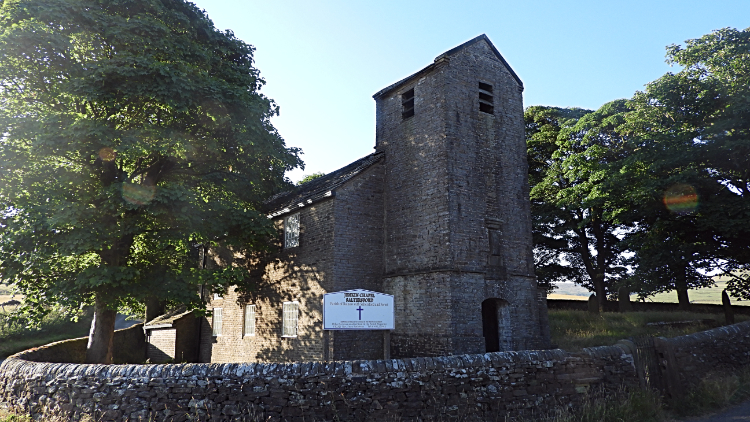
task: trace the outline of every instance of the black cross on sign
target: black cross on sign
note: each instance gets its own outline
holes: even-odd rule
[[[359,320],[361,320],[361,313],[364,309],[360,307],[355,310],[359,311]]]

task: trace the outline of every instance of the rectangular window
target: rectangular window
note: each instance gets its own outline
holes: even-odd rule
[[[402,106],[402,119],[406,119],[414,115],[414,90],[413,88],[401,94]]]
[[[494,230],[490,229],[489,232],[490,247],[490,251],[491,255],[496,256],[502,256],[502,233],[498,230]]]
[[[213,326],[212,335],[215,336],[220,336],[222,333],[222,308],[214,308],[212,316],[212,328]]]
[[[285,218],[284,221],[284,247],[288,248],[299,247],[300,223],[300,214],[296,213]]]
[[[213,297],[215,301],[216,300],[223,299],[223,296],[218,293],[214,293]]]
[[[297,337],[298,325],[298,320],[299,302],[284,302],[282,312],[283,312],[283,316],[282,337]]]
[[[479,82],[479,105],[480,111],[490,114],[494,114],[494,104],[493,89],[492,85],[483,82]]]
[[[244,326],[244,336],[255,336],[256,309],[256,305],[245,305]]]

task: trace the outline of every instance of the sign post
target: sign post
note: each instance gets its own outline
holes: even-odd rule
[[[394,299],[392,295],[360,289],[335,292],[324,294],[323,319],[323,330],[384,330],[384,359],[390,359],[390,330],[394,330]]]

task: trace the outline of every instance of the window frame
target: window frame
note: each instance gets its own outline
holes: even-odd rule
[[[256,304],[247,304],[244,306],[243,321],[243,337],[256,337]],[[248,334],[248,313],[252,308],[252,332]]]
[[[284,233],[284,249],[288,249],[298,247],[300,246],[300,240],[301,222],[300,213],[298,212],[288,216],[283,219]],[[297,222],[290,224],[290,220],[292,222],[296,221]],[[296,232],[295,229],[295,225],[296,223]]]
[[[212,308],[212,337],[217,337],[222,336],[223,326],[223,308]],[[217,319],[217,315],[220,317]],[[218,320],[218,325],[217,323]]]
[[[415,91],[414,87],[407,90],[400,94],[402,109],[402,120],[409,119],[415,115]]]
[[[282,303],[282,338],[294,338],[298,337],[299,331],[299,301],[287,301]],[[287,325],[288,321],[293,321],[294,323],[293,327],[288,327]],[[292,313],[294,311],[294,318],[288,318],[287,315]],[[288,330],[293,330],[294,334],[287,334]],[[286,309],[288,308],[294,308],[292,309]]]
[[[479,96],[479,110],[484,113],[494,115],[494,89],[493,85],[484,82],[478,81],[479,89],[478,87]]]

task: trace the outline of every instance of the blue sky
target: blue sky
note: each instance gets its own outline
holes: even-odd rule
[[[595,109],[607,101],[629,97],[647,83],[674,69],[664,63],[665,47],[707,34],[714,29],[729,27],[741,29],[750,27],[750,0],[640,0],[618,1],[605,0],[447,1],[402,1],[200,0],[194,2],[209,15],[218,29],[230,29],[241,39],[256,47],[256,64],[267,83],[262,91],[280,105],[281,115],[272,120],[288,145],[302,148],[306,168],[288,174],[293,181],[313,172],[329,172],[373,151],[375,129],[375,109],[372,94],[431,63],[439,54],[485,32],[524,82],[524,105],[574,106]]]

